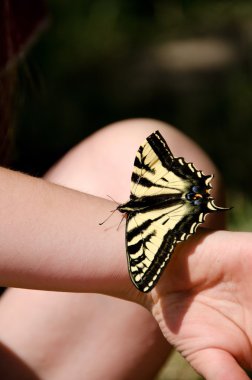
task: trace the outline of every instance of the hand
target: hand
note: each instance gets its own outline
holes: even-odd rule
[[[156,287],[146,297],[145,302],[151,310],[167,340],[184,356],[194,369],[208,380],[244,380],[249,378],[241,367],[252,368],[252,252],[252,233],[247,233],[220,231],[212,231],[201,228],[197,233],[186,242],[178,245],[172,258]]]

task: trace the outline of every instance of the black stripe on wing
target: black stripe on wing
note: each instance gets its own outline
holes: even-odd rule
[[[143,146],[140,146],[138,152],[141,158],[140,160],[137,155],[136,155],[134,163],[134,167],[136,167],[142,170],[149,172],[154,173],[154,171],[150,166],[145,164],[144,161],[143,150]]]
[[[145,187],[149,188],[153,186],[153,182],[149,180],[146,178],[139,176],[137,173],[133,172],[132,174],[131,181],[137,184],[139,184]]]
[[[156,154],[159,159],[162,163],[162,165],[168,169],[168,171],[171,167],[173,163],[174,159],[174,157],[168,146],[166,142],[162,136],[159,131],[157,131],[153,133],[146,139],[151,147]]]
[[[143,151],[144,147],[142,146],[140,146],[138,150],[137,154],[134,161],[134,166],[140,169],[141,170],[148,171],[146,172],[154,173],[154,170],[150,166],[145,164],[144,161]],[[138,158],[138,154],[140,155],[140,159]]]

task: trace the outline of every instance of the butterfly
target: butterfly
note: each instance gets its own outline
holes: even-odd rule
[[[138,290],[148,293],[157,283],[177,244],[187,239],[190,235],[194,234],[198,226],[203,223],[207,214],[216,211],[228,209],[216,206],[210,194],[212,175],[204,175],[202,171],[196,169],[192,163],[188,163],[181,157],[174,157],[166,142],[158,130],[149,136],[139,148],[136,155],[131,180],[131,191],[129,201],[118,206],[117,210],[126,215],[126,244],[128,268],[131,280]]]

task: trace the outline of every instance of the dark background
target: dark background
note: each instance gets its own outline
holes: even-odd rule
[[[83,0],[52,0],[48,1],[49,17],[48,27],[36,42],[19,67],[19,84],[17,105],[18,115],[13,163],[13,167],[35,175],[42,175],[51,164],[72,146],[94,131],[111,122],[130,117],[151,117],[169,122],[196,140],[211,156],[223,174],[235,211],[233,215],[243,212],[240,216],[246,224],[250,207],[252,156],[251,152],[252,122],[252,1],[169,1]]]

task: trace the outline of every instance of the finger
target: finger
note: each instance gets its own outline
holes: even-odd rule
[[[249,380],[249,378],[244,371],[239,365],[232,355],[225,351],[220,349],[206,349],[196,353],[194,358],[191,358],[190,362],[194,369],[198,372],[207,380]]]

